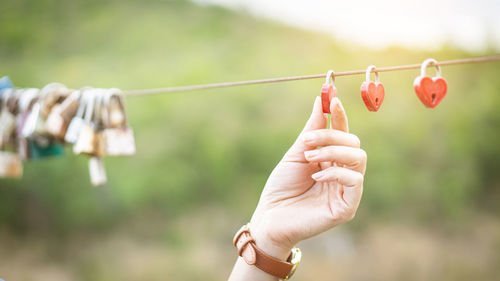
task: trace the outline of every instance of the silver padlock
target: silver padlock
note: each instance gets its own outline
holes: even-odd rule
[[[40,98],[41,103],[40,114],[41,119],[46,120],[53,106],[59,103],[67,97],[72,91],[70,90],[64,85],[60,83],[51,83],[48,84],[40,90],[41,100]]]
[[[47,132],[58,139],[62,139],[65,137],[68,126],[72,118],[75,114],[79,106],[78,102],[80,95],[80,91],[78,90],[70,94],[61,104],[57,104],[53,106],[49,114],[45,123]]]
[[[12,136],[14,132],[16,123],[15,115],[11,113],[8,107],[8,103],[9,99],[13,97],[15,90],[13,89],[7,89],[2,91],[1,100],[2,105],[0,109],[0,147],[5,146]]]
[[[18,101],[19,112],[28,112],[36,101],[39,96],[40,90],[36,88],[26,88],[28,89],[23,89],[19,90],[20,92],[19,103]]]
[[[48,136],[46,129],[45,123],[50,111],[54,105],[68,95],[70,91],[63,85],[59,83],[53,83],[46,85],[42,90],[41,88],[37,102],[33,105],[32,109],[27,118],[25,126],[23,128],[22,134],[25,138],[29,138],[31,139],[35,138]]]
[[[90,99],[92,94],[89,90],[91,88],[85,88],[80,90],[79,106],[77,110],[76,114],[72,119],[69,125],[64,138],[65,142],[73,144],[77,142],[78,138],[84,123],[85,123],[84,118],[85,111],[87,106],[89,106]]]
[[[36,102],[33,106],[30,112],[29,112],[24,125],[22,129],[22,136],[26,138],[32,138],[34,135],[37,128],[38,127],[43,126],[42,121],[39,117],[40,112],[40,108],[41,106],[39,102]]]
[[[103,114],[105,118],[103,118],[104,124],[104,128],[101,133],[105,154],[111,156],[134,155],[136,150],[134,135],[133,130],[128,126],[127,121],[122,91],[118,89],[109,89],[104,100],[104,108],[105,110]],[[121,123],[112,123],[113,118],[112,111],[120,111],[122,116]],[[114,106],[111,102],[115,102]]]
[[[29,159],[29,148],[28,141],[22,134],[22,130],[26,122],[29,113],[33,105],[38,97],[39,89],[29,88],[31,89],[27,89],[21,90],[21,92],[18,105],[19,109],[19,113],[16,118],[16,134],[17,152],[23,161]]]
[[[95,186],[99,186],[105,184],[107,181],[106,171],[104,166],[103,159],[100,157],[91,157],[89,160],[89,172],[91,184]]]
[[[77,140],[73,148],[74,154],[84,154],[92,156],[97,156],[99,157],[104,155],[102,148],[99,128],[100,126],[100,114],[102,99],[105,92],[103,89],[92,89],[91,101],[87,104],[84,120],[85,121],[82,127]]]

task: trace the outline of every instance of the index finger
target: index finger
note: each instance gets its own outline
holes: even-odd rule
[[[336,98],[333,98],[330,105],[331,117],[331,123],[330,125],[331,129],[334,129],[342,131],[347,132],[349,131],[348,126],[348,119],[344,109],[338,97],[334,97]]]

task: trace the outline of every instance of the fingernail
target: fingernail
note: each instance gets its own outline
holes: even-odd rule
[[[335,110],[337,110],[339,102],[340,102],[338,98],[339,97],[335,97],[331,100],[330,105],[330,109],[331,113],[334,113]]]
[[[316,179],[316,181],[320,179],[324,176],[325,172],[323,169],[322,171],[320,171],[316,173],[311,176],[315,181]]]
[[[343,111],[344,109],[342,104],[339,98],[335,98],[337,103],[336,106],[337,108]]]
[[[314,102],[313,107],[313,113],[315,109],[315,108],[321,104],[321,98],[318,96],[317,96]]]
[[[304,153],[306,158],[312,158],[318,155],[319,155],[319,150],[312,150],[308,151],[305,151]]]
[[[306,132],[303,136],[302,138],[303,142],[311,142],[313,141],[315,136],[314,133],[310,132]]]

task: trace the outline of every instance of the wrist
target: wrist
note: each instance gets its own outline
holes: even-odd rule
[[[288,280],[294,273],[301,260],[301,251],[297,248],[289,249],[281,245],[273,243],[271,239],[260,239],[268,236],[260,235],[267,232],[255,231],[257,238],[256,240],[253,236],[250,223],[241,227],[236,233],[233,239],[233,244],[237,249],[238,255],[243,259],[238,259],[238,262],[243,261],[248,265],[253,266],[273,277],[277,277],[281,279]],[[257,240],[260,240],[260,248],[257,244]],[[286,254],[288,258],[283,258]]]
[[[286,260],[290,254],[291,251],[294,245],[286,239],[281,239],[275,232],[274,234],[271,226],[264,220],[259,220],[252,218],[252,219],[249,225],[251,234],[255,241],[256,246],[260,249],[267,254],[280,260]]]

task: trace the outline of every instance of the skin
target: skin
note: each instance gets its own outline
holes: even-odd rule
[[[317,96],[309,120],[295,142],[272,172],[263,190],[257,207],[250,222],[250,230],[258,247],[268,254],[285,261],[293,247],[299,242],[353,219],[361,199],[367,156],[360,146],[359,138],[348,133],[348,123],[346,114],[339,99],[335,97],[330,104],[331,116],[330,129],[326,128],[328,115],[323,113],[321,99]],[[239,256],[230,277],[229,281],[258,280],[277,280],[279,279],[262,271],[254,266],[247,265]]]

